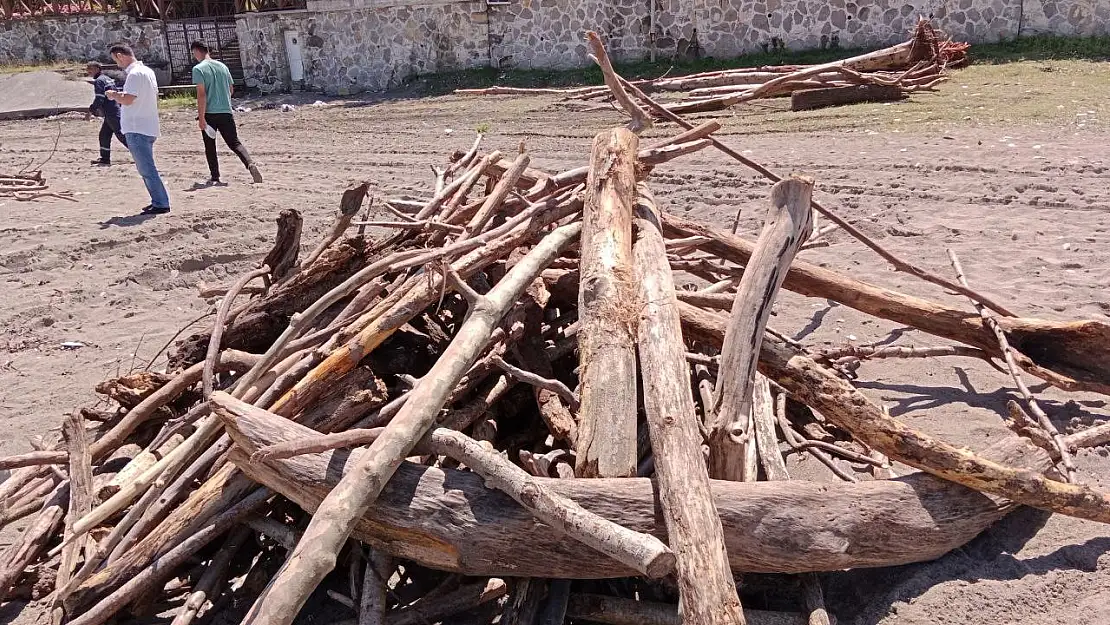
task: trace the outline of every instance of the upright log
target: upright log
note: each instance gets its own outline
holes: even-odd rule
[[[637,461],[636,438],[637,405],[635,340],[637,319],[636,292],[632,262],[632,217],[638,137],[626,129],[614,129],[598,134],[594,141],[583,213],[583,229],[581,246],[579,306],[580,410],[576,465],[576,474],[585,477],[630,477],[636,474]]]
[[[471,300],[471,311],[455,338],[429,372],[411,392],[405,404],[365,454],[321,504],[294,551],[244,619],[244,625],[289,625],[317,585],[334,567],[336,558],[357,521],[377,498],[400,464],[431,426],[457,383],[475,362],[503,317],[530,284],[580,233],[582,227],[576,223],[558,229],[548,235],[485,296],[475,294],[453,273],[449,274],[458,289]]]
[[[771,191],[772,208],[754,251],[742,277],[734,303],[724,341],[714,407],[714,419],[710,434],[710,475],[716,479],[744,480],[744,446],[755,444],[748,426],[752,404],[752,387],[762,339],[776,295],[798,249],[808,238],[812,228],[812,213],[810,207],[812,181],[800,178],[792,178],[775,184]]]
[[[69,468],[70,482],[69,505],[65,520],[66,533],[72,535],[75,522],[92,510],[94,503],[92,462],[84,420],[80,413],[76,411],[67,415],[63,423],[63,435],[67,444],[70,464]],[[55,598],[56,602],[62,598],[61,590],[68,584],[81,552],[86,549],[87,537],[83,536],[63,547],[61,562],[56,581],[57,594]],[[60,622],[56,615],[55,621]]]
[[[675,554],[683,621],[690,625],[732,625],[745,623],[724,543],[721,521],[713,499],[701,449],[701,438],[691,387],[674,284],[654,197],[644,184],[638,187],[636,210],[637,239],[634,249],[642,305],[638,343],[645,408],[660,493],[660,501],[671,547]]]

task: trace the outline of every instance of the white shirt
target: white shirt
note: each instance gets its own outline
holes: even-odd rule
[[[121,105],[121,130],[124,134],[131,133],[136,133],[152,137],[160,137],[158,109],[158,93],[157,78],[152,70],[139,61],[135,61],[126,68],[126,79],[122,92],[135,96],[135,100],[129,105]]]

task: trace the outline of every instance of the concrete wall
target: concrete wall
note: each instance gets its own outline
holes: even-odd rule
[[[238,21],[238,31],[247,85],[268,92],[288,89],[291,83],[283,33],[287,30],[299,31],[304,72],[304,89],[339,94],[386,90],[415,75],[488,65],[488,36],[484,3],[470,0],[393,1],[310,0],[308,10],[240,15]]]
[[[168,62],[168,55],[161,21],[148,20],[140,21],[125,15],[109,14],[66,17],[38,17],[0,22],[0,64],[16,64],[66,60],[78,61],[95,60],[109,62],[108,49],[112,44],[123,42],[132,46],[139,57],[151,65],[161,65]]]

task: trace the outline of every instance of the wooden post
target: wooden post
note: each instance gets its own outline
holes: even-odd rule
[[[585,477],[629,477],[635,475],[637,463],[636,442],[637,403],[635,342],[637,313],[633,266],[631,225],[638,137],[624,128],[601,132],[595,139],[588,176],[581,247],[579,306],[580,323],[579,342],[581,402],[576,464],[576,474]]]
[[[710,475],[716,479],[740,480],[744,478],[744,448],[752,434],[747,426],[751,411],[751,391],[763,335],[776,294],[799,247],[808,239],[812,224],[810,202],[813,182],[799,177],[778,182],[771,190],[772,208],[751,258],[745,269],[734,303],[721,355],[720,376],[717,384],[714,410],[715,416],[710,435]]]
[[[645,185],[638,186],[636,221],[638,236],[634,250],[641,306],[638,342],[645,407],[660,494],[660,500],[671,548],[675,551],[678,587],[681,599],[683,623],[732,625],[745,623],[725,547],[721,521],[714,503],[701,449],[701,436],[698,425],[677,305],[677,298],[654,198]]]
[[[70,480],[69,507],[65,519],[66,531],[69,535],[73,535],[73,526],[78,520],[92,510],[94,504],[92,462],[84,420],[80,412],[76,411],[67,415],[63,423],[63,435],[67,445],[70,465],[69,470]],[[67,585],[73,573],[81,552],[86,550],[87,537],[82,536],[77,540],[66,545],[62,550],[61,562],[56,581],[56,589],[61,590]],[[63,597],[63,593],[58,592],[55,597],[56,605]]]

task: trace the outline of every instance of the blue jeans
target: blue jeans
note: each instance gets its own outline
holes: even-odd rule
[[[151,206],[157,208],[169,208],[170,204],[168,194],[155,165],[153,149],[156,138],[138,133],[126,133],[127,146],[132,155],[139,173],[143,180],[151,199]]]

